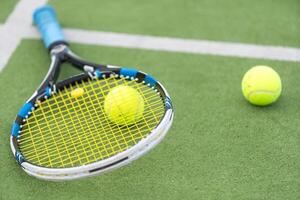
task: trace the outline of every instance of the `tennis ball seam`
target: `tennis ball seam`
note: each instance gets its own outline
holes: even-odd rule
[[[250,99],[250,97],[254,94],[260,93],[264,94],[268,93],[267,94],[275,95],[279,93],[280,91],[280,89],[279,89],[275,91],[263,90],[258,90],[252,91],[248,93],[247,98]]]

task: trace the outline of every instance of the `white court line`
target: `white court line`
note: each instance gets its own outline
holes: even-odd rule
[[[144,49],[153,50],[188,53],[199,54],[203,54],[223,56],[228,56],[250,58],[265,59],[300,62],[300,48],[295,48],[272,46],[257,45],[214,41],[185,39],[165,37],[146,36],[129,34],[82,30],[76,29],[64,29],[64,33],[68,41],[78,43],[93,45],[98,45],[120,47]],[[28,32],[24,33],[25,38],[40,38],[39,34],[33,26]]]
[[[178,52],[187,53],[226,56],[249,58],[266,59],[275,60],[300,62],[300,49],[296,48],[273,46],[236,43],[216,41],[186,39],[166,37],[148,36],[129,34],[116,33],[75,29],[64,29],[64,32],[68,41],[76,43],[130,48],[144,49],[160,51]],[[35,28],[31,26],[32,20],[32,13],[35,8],[45,4],[48,0],[20,0],[16,7],[4,25],[0,26],[0,71],[5,66],[15,49],[23,38],[40,38],[39,34]]]
[[[36,8],[46,4],[47,0],[20,0],[15,7],[12,13],[8,17],[5,24],[1,25],[0,30],[0,72],[7,63],[10,57],[13,53],[19,44],[23,37],[25,31],[26,32],[30,29],[32,22],[32,13]]]

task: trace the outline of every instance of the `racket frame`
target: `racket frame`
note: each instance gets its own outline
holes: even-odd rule
[[[173,120],[173,116],[172,114],[170,121],[165,123],[167,124],[162,123],[161,126],[163,126],[165,130],[161,130],[161,134],[155,133],[155,129],[152,134],[153,140],[147,139],[143,139],[140,143],[125,151],[112,157],[108,160],[99,161],[99,162],[84,166],[75,168],[53,169],[45,168],[32,165],[29,163],[25,162],[21,164],[22,167],[25,172],[30,175],[40,179],[54,181],[61,181],[78,179],[90,177],[105,173],[117,169],[121,167],[129,164],[133,161],[139,158],[145,154],[152,149],[162,141],[171,125]]]
[[[48,72],[41,84],[35,93],[31,96],[19,113],[21,113],[23,117],[20,118],[20,114],[18,114],[15,123],[19,123],[20,126],[18,132],[22,129],[22,125],[26,123],[26,119],[30,116],[32,110],[25,106],[31,103],[34,107],[36,99],[43,101],[51,97],[51,93],[63,88],[64,86],[82,79],[88,79],[101,78],[99,75],[108,77],[112,75],[122,76],[127,79],[133,79],[137,78],[128,76],[134,73],[145,82],[146,79],[151,80],[148,84],[149,87],[155,87],[163,98],[165,105],[165,113],[159,125],[149,134],[135,145],[130,148],[111,157],[106,159],[82,166],[63,168],[48,168],[35,165],[25,160],[19,149],[17,140],[18,134],[12,127],[12,134],[10,138],[11,148],[16,159],[25,172],[31,175],[41,179],[57,181],[64,180],[69,180],[87,177],[110,171],[130,163],[132,161],[137,159],[155,147],[164,137],[172,124],[173,114],[172,104],[169,95],[161,83],[145,73],[131,69],[123,68],[115,66],[108,66],[91,63],[83,60],[77,56],[64,44],[60,44],[54,47],[53,46],[50,53],[51,57],[51,64]],[[82,73],[57,83],[56,82],[61,65],[66,62],[71,64],[77,68],[84,72]],[[27,110],[27,114],[24,116],[24,106]],[[121,72],[125,70],[126,74]],[[127,80],[131,82],[136,80]]]

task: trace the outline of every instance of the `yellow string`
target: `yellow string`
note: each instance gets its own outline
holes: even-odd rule
[[[127,149],[139,142],[143,138],[145,137],[157,126],[165,112],[164,103],[161,97],[155,90],[144,84],[122,78],[109,77],[109,78],[76,82],[75,85],[70,85],[59,91],[48,99],[42,102],[38,102],[39,107],[33,111],[31,115],[23,126],[19,140],[19,147],[26,160],[32,163],[40,166],[56,168],[80,166],[95,162],[110,157]],[[136,124],[119,126],[110,121],[104,111],[104,105],[105,97],[111,89],[119,85],[126,85],[135,88],[141,95],[144,101],[144,112],[142,117]],[[71,97],[70,92],[77,88],[82,88],[84,91],[83,95],[77,98]],[[130,106],[130,102],[124,102],[124,106]]]

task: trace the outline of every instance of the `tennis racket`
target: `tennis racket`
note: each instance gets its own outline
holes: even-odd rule
[[[74,54],[69,48],[56,17],[55,10],[49,6],[45,6],[34,11],[33,19],[41,34],[45,47],[49,50],[51,58],[50,68],[46,76],[37,90],[22,107],[17,115],[12,127],[10,140],[12,151],[17,161],[25,172],[40,179],[51,180],[55,181],[76,179],[95,175],[121,167],[140,157],[158,144],[162,140],[172,124],[173,114],[172,104],[169,95],[163,86],[151,76],[138,70],[107,65],[97,64],[84,60]],[[141,118],[132,124],[117,124],[110,120],[104,108],[105,99],[111,90],[122,85],[135,89],[143,99],[144,107]],[[63,63],[69,63],[83,72],[62,81],[57,81],[60,69]],[[130,105],[131,102],[124,102],[124,105]],[[120,111],[119,116],[123,117]]]

